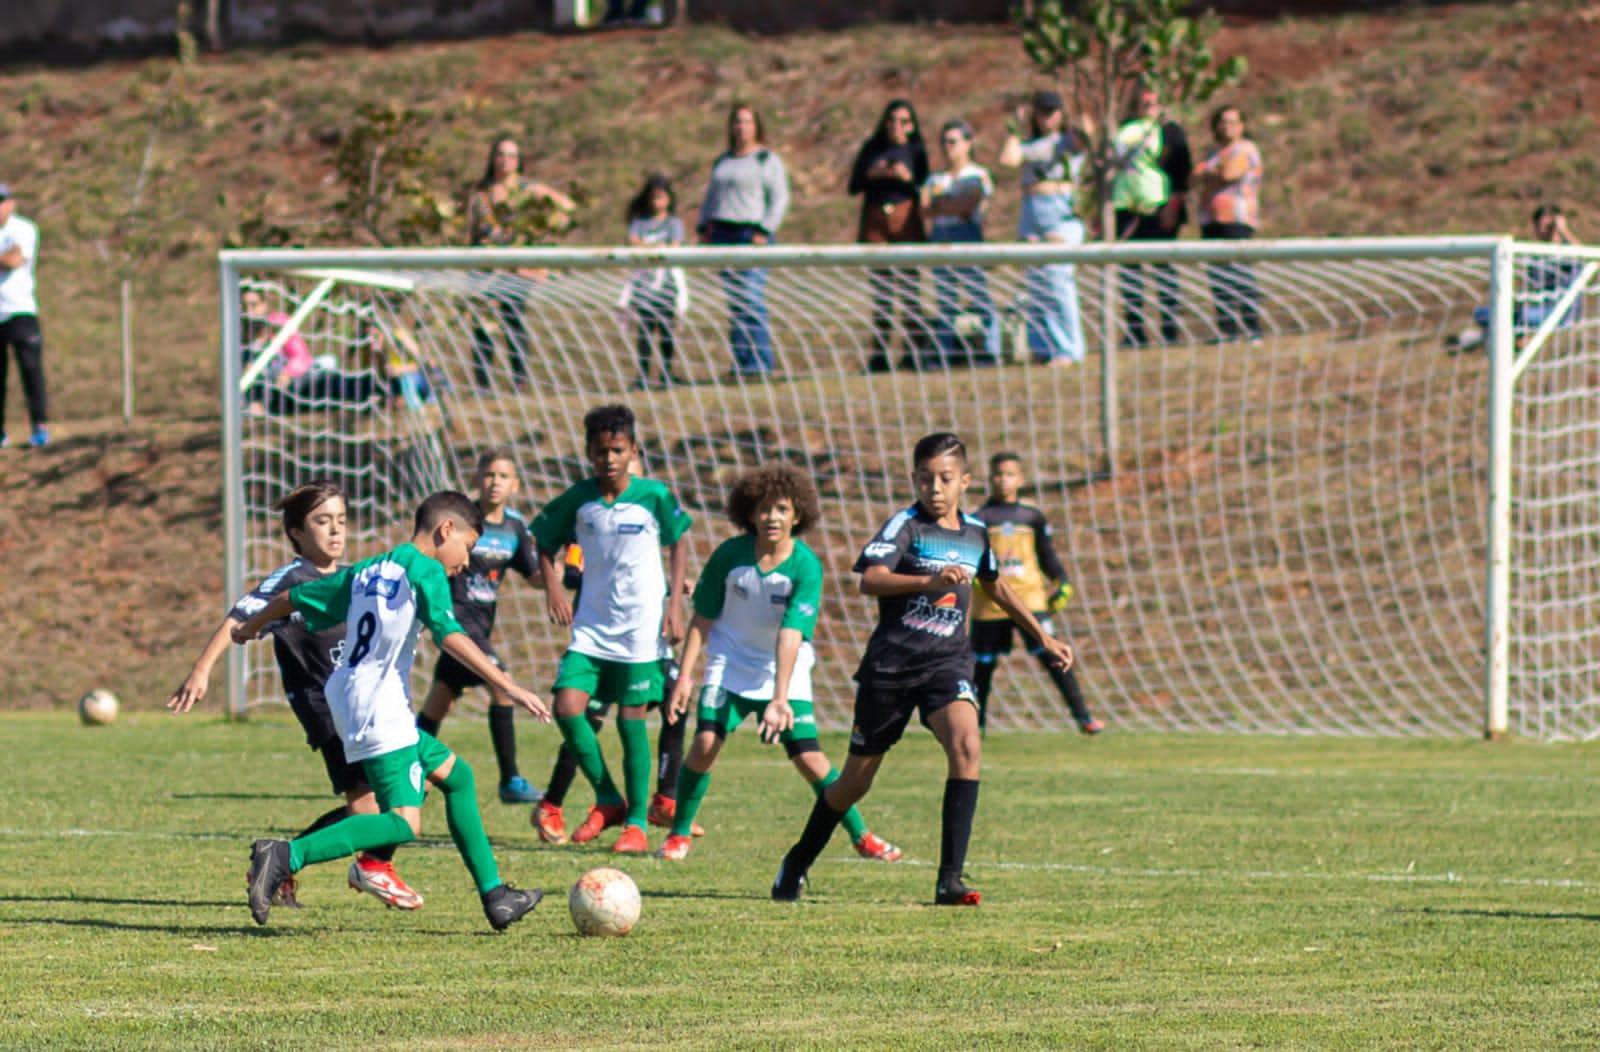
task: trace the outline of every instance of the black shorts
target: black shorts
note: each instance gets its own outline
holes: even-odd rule
[[[1033,656],[1044,652],[1039,644],[1025,633],[1010,619],[1000,620],[977,620],[972,623],[971,634],[972,647],[980,662],[987,656],[991,658],[1011,653],[1015,637],[1021,633],[1027,652]],[[1056,631],[1048,614],[1036,613],[1035,617],[1047,635],[1054,637]]]
[[[440,655],[434,670],[434,680],[445,684],[458,694],[467,689],[484,686],[483,679],[447,653]],[[504,667],[494,650],[487,641],[473,640],[498,667]]]
[[[320,750],[334,793],[340,795],[345,795],[354,789],[367,787],[367,782],[361,763],[350,763],[345,758],[342,741],[337,736],[324,743]]]
[[[334,725],[325,696],[320,689],[304,688],[287,691],[289,703],[306,734],[308,747],[321,753],[334,792],[341,795],[366,784],[361,765],[348,763],[345,759],[342,741]]]
[[[932,714],[956,702],[977,705],[976,691],[968,673],[945,668],[914,684],[889,686],[858,684],[849,753],[858,756],[878,756],[884,754],[900,739],[914,711],[925,726]]]

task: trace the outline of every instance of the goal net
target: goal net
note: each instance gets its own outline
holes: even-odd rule
[[[989,455],[1008,450],[1024,458],[1028,500],[1044,509],[1077,597],[1054,621],[1079,652],[1079,677],[1091,707],[1119,728],[1456,736],[1484,729],[1487,683],[1498,675],[1511,729],[1547,737],[1592,737],[1600,656],[1589,641],[1600,590],[1595,311],[1581,288],[1545,331],[1531,306],[1554,302],[1508,241],[1483,238],[1083,247],[697,249],[670,251],[239,251],[222,256],[229,588],[238,592],[287,558],[272,504],[297,482],[330,477],[349,493],[353,557],[405,538],[416,501],[437,487],[469,488],[476,456],[494,445],[517,451],[525,516],[586,474],[581,418],[593,406],[622,401],[638,414],[645,474],[666,481],[698,521],[688,535],[691,575],[734,528],[720,514],[727,485],[749,466],[782,459],[809,471],[823,496],[823,519],[810,538],[829,572],[818,636],[818,717],[830,728],[848,725],[854,668],[877,612],[848,571],[865,538],[911,499],[909,450],[922,433],[952,429],[967,441],[974,469],[968,509],[983,503]],[[564,642],[534,588],[515,580],[503,587],[495,646],[521,681],[547,689]],[[1021,647],[996,675],[990,722],[997,727],[1071,728],[1067,707]],[[1506,526],[1509,646],[1497,666],[1488,639],[1494,434],[1516,455]],[[1494,341],[1526,343],[1544,333],[1520,376],[1512,434],[1491,425],[1492,363],[1513,368]],[[235,710],[280,698],[269,648],[254,645],[231,670]],[[1576,254],[1557,296],[1593,274]],[[664,382],[663,336],[671,336],[670,384]]]

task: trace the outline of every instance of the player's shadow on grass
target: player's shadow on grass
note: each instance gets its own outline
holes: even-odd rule
[[[230,936],[247,935],[261,937],[277,937],[294,934],[294,929],[259,927],[246,920],[236,925],[208,925],[140,923],[84,918],[8,918],[5,923],[9,925],[61,926],[120,931],[155,932],[191,938],[202,936]]]
[[[310,793],[272,793],[240,792],[185,792],[168,794],[170,799],[179,800],[276,800],[299,801],[321,801],[331,799],[328,794]]]
[[[765,900],[771,896],[765,887],[746,893],[741,893],[710,891],[680,891],[640,890],[640,896],[645,899],[713,899],[741,901],[754,899]]]
[[[87,904],[94,905],[172,907],[186,908],[209,907],[231,907],[241,905],[241,900],[220,901],[202,900],[159,899],[58,895],[0,895],[0,903],[53,903],[67,905]]]
[[[1427,915],[1440,915],[1520,920],[1563,921],[1579,921],[1600,923],[1600,914],[1559,911],[1532,911],[1508,909],[1462,908],[1449,909],[1432,907],[1425,907],[1417,910],[1396,910],[1402,913],[1419,913]]]

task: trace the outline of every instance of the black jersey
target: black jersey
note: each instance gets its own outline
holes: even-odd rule
[[[487,642],[495,621],[498,591],[508,567],[531,581],[539,572],[536,549],[523,517],[508,507],[501,522],[485,522],[484,530],[472,551],[467,568],[451,579],[451,595],[456,617],[470,638],[481,645]]]
[[[267,630],[271,635],[285,693],[292,697],[305,689],[321,692],[328,678],[338,663],[346,628],[339,624],[319,633],[311,632],[297,611],[290,617],[273,623]],[[323,575],[305,559],[298,558],[275,571],[234,605],[228,616],[244,622],[264,608],[274,596],[302,583],[320,579]]]
[[[859,683],[877,686],[902,686],[945,671],[970,679],[973,659],[966,623],[972,595],[972,583],[939,587],[918,594],[878,597],[879,618],[855,677]],[[963,513],[959,529],[944,528],[919,503],[894,515],[864,548],[853,569],[859,573],[879,564],[898,574],[933,575],[951,563],[965,567],[978,580],[993,581],[999,573],[984,522]]]
[[[1054,549],[1050,525],[1041,509],[1029,504],[991,499],[975,513],[987,525],[989,538],[1000,572],[1022,603],[1036,614],[1047,610],[1050,582],[1066,581],[1066,573]],[[973,618],[980,621],[1009,620],[1009,616],[987,596],[979,596],[973,605]]]

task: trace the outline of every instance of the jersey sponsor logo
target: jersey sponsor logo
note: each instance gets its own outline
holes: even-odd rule
[[[893,554],[896,550],[897,546],[891,543],[875,542],[866,546],[863,553],[865,557],[871,559],[880,558]]]
[[[343,664],[345,652],[345,640],[341,638],[329,651],[329,656],[331,661],[332,667],[336,669]]]
[[[645,528],[644,524],[640,523],[619,523],[617,529],[618,534],[623,535],[635,535],[643,533]]]
[[[942,638],[952,637],[966,623],[966,612],[960,608],[955,594],[949,594],[934,602],[922,595],[916,596],[908,605],[900,621],[905,627]]]
[[[786,606],[790,597],[786,592],[779,594],[774,594],[769,597],[769,601],[772,605],[779,606]]]
[[[387,600],[395,598],[399,591],[399,580],[389,578],[379,575],[375,575],[368,580],[363,589],[363,595],[369,597],[380,597]]]
[[[1000,525],[999,532],[1004,536],[1013,536],[1016,532],[1015,523],[1007,522]]]

